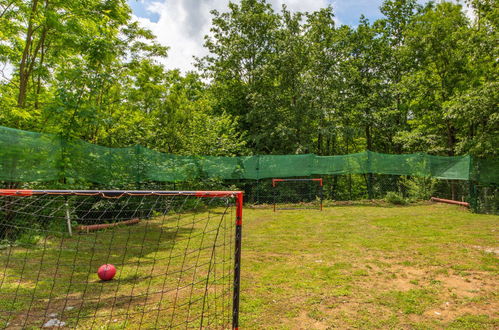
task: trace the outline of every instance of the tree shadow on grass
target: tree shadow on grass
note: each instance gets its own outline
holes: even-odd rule
[[[196,275],[191,265],[206,265],[206,260],[210,261],[210,238],[206,238],[207,227],[219,225],[217,220],[207,224],[191,218],[186,222],[146,220],[137,225],[125,227],[118,227],[96,232],[77,234],[72,237],[42,236],[42,232],[33,229],[31,237],[37,238],[21,246],[9,246],[0,251],[0,323],[21,326],[39,326],[52,315],[62,316],[68,320],[75,317],[92,317],[92,313],[99,313],[110,308],[112,303],[116,309],[124,309],[120,304],[128,304],[126,309],[135,309],[134,305],[141,305],[140,299],[147,299],[148,293],[153,292],[156,298],[163,295],[162,291],[179,286],[186,286]],[[100,281],[96,273],[99,266],[107,263],[114,264],[118,271],[114,279],[108,282]],[[77,311],[67,311],[68,307]]]

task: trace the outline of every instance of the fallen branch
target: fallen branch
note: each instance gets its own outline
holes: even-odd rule
[[[81,225],[76,227],[77,231],[83,232],[87,232],[110,228],[125,225],[131,225],[139,223],[141,220],[137,218],[135,219],[134,219],[118,222],[106,224],[85,225]]]
[[[443,199],[441,198],[431,197],[431,201],[436,202],[451,204],[463,206],[469,208],[470,206],[470,204],[466,202],[457,201],[453,200]]]

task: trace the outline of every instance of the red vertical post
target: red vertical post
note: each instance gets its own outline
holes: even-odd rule
[[[320,211],[324,210],[323,209],[323,179],[321,178],[319,179],[320,187]]]
[[[236,234],[235,241],[234,264],[234,271],[233,294],[233,310],[232,329],[238,329],[239,325],[239,313],[240,291],[240,275],[241,263],[242,229],[243,203],[243,192],[237,192],[235,196],[236,200],[236,223],[235,234]]]
[[[276,212],[276,194],[277,194],[275,189],[276,187],[276,182],[279,180],[275,179],[272,179],[272,187],[274,188],[273,191],[273,211]]]

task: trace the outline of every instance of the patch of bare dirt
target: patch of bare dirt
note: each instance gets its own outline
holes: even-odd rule
[[[309,316],[307,311],[302,311],[299,316],[293,319],[290,325],[292,329],[329,329],[328,325],[325,323],[319,320],[314,319]]]
[[[414,288],[416,285],[429,280],[430,275],[428,270],[421,269],[409,266],[390,265],[387,260],[382,262],[383,265],[387,265],[387,267],[382,267],[375,263],[368,265],[370,276],[376,278],[373,280],[366,281],[362,286],[371,287],[380,290],[388,290],[407,291]]]
[[[480,304],[469,305],[463,306],[454,304],[450,302],[445,302],[445,303],[437,307],[431,309],[425,312],[422,316],[424,318],[433,318],[445,323],[449,323],[457,318],[466,314],[477,315],[488,315],[489,317],[493,317],[497,316],[497,312],[493,312],[499,310],[499,304],[486,304],[488,305]]]
[[[452,293],[460,297],[474,297],[481,294],[488,292],[497,292],[497,281],[490,277],[490,275],[486,273],[475,272],[466,277],[455,275],[440,275],[435,278],[441,283],[444,288],[448,289],[448,292]]]
[[[497,255],[499,255],[499,248],[495,247],[491,247],[475,246],[471,246],[475,249],[486,252],[487,253],[491,253]]]

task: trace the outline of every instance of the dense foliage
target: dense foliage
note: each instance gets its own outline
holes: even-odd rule
[[[497,25],[499,9],[496,0],[473,0],[469,2],[475,17],[470,20],[461,5],[449,2],[429,3],[423,6],[415,0],[386,0],[380,8],[384,17],[372,23],[362,16],[357,27],[337,26],[332,6],[310,13],[290,12],[285,6],[278,12],[264,0],[246,0],[229,4],[225,12],[213,11],[213,28],[205,43],[210,55],[197,60],[198,71],[184,74],[161,65],[161,58],[167,56],[167,48],[158,44],[154,35],[134,22],[126,0],[0,0],[0,126],[56,133],[111,147],[121,147],[139,144],[160,151],[179,154],[233,155],[248,154],[286,154],[315,153],[320,155],[343,154],[367,149],[387,153],[424,151],[444,155],[472,154],[476,156],[495,157],[499,155],[498,69]]]

